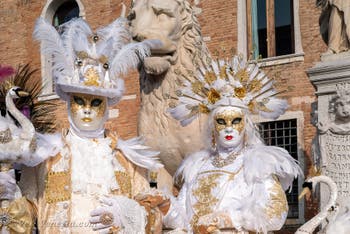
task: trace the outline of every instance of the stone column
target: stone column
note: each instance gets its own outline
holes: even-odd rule
[[[315,150],[315,154],[314,159],[320,166],[323,174],[329,176],[336,182],[338,189],[338,201],[340,205],[349,204],[350,200],[350,52],[340,53],[341,54],[326,55],[322,56],[321,61],[312,68],[308,70],[309,79],[316,88],[318,116],[318,120],[315,124],[318,129],[317,133],[319,150]],[[329,192],[325,185],[321,185],[321,208],[325,205],[328,199]]]

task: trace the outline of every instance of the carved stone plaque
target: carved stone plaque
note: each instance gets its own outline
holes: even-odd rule
[[[324,175],[325,174],[333,179],[337,185],[338,189],[338,195],[340,199],[346,198],[350,198],[350,135],[338,135],[329,131],[324,135],[325,143],[325,152],[328,157],[328,161],[324,171]]]

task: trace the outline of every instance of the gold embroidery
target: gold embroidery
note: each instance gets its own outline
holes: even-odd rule
[[[5,144],[11,141],[12,141],[12,136],[11,132],[9,128],[8,128],[5,130],[0,132],[0,144]]]
[[[237,130],[240,134],[245,128],[245,122],[243,113],[239,111],[233,110],[225,110],[221,112],[219,112],[214,116],[215,122],[214,120],[214,125],[216,132],[219,132],[224,129],[228,127],[232,127],[232,128]],[[219,119],[223,119],[220,121],[224,120],[222,124],[222,122],[218,122]],[[235,122],[236,119],[241,119],[237,122]]]
[[[0,208],[0,218],[1,220],[0,225],[0,229],[4,227],[12,234],[15,233],[19,233],[28,234],[32,233],[33,223],[35,218],[35,214],[32,206],[25,197],[21,197],[11,202],[8,207],[4,208]]]
[[[205,73],[205,77],[204,77],[206,82],[209,84],[212,84],[216,79],[216,74],[214,72],[210,71],[209,71]]]
[[[100,77],[98,73],[95,69],[91,68],[90,68],[85,72],[84,76],[85,76],[87,80],[84,83],[84,85],[89,86],[100,86],[99,80],[100,82]]]
[[[211,170],[200,172],[197,176],[209,173],[214,173],[202,178],[198,179],[198,185],[197,189],[192,190],[192,194],[198,202],[193,205],[194,213],[191,222],[192,228],[196,231],[198,221],[201,216],[207,215],[214,212],[214,209],[219,201],[219,199],[215,197],[212,193],[213,189],[218,186],[218,179],[224,174],[229,174],[227,181],[228,182],[233,180],[237,174],[241,171],[242,167],[235,172],[233,172],[222,170]]]
[[[219,100],[220,100],[220,93],[218,91],[213,88],[212,88],[208,91],[207,96],[209,103],[214,104]]]
[[[288,212],[288,206],[286,197],[285,193],[282,188],[281,185],[276,177],[274,177],[274,184],[270,190],[270,200],[267,207],[266,208],[266,213],[270,219],[274,218],[279,217],[285,212]]]
[[[195,213],[191,221],[192,226],[195,226],[198,221],[199,217],[206,215],[213,212],[213,206],[219,201],[216,197],[212,195],[212,189],[218,186],[218,182],[216,181],[223,175],[219,174],[211,174],[206,177],[200,178],[198,181],[199,184],[197,189],[192,190],[192,194],[196,199],[198,202],[192,206],[195,212]]]
[[[45,194],[45,198],[48,204],[63,201],[70,200],[71,196],[71,188],[70,184],[71,184],[70,178],[71,180],[71,175],[70,171],[53,172],[51,170],[47,175]]]
[[[115,177],[118,184],[120,188],[122,194],[128,196],[130,199],[132,195],[132,190],[131,179],[128,173],[126,172],[119,171],[115,171]]]

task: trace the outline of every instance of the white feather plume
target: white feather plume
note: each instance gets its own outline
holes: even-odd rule
[[[284,190],[286,190],[291,187],[293,181],[298,175],[302,177],[303,173],[297,161],[284,149],[279,147],[272,146],[258,145],[253,146],[255,147],[248,148],[245,153],[244,162],[244,175],[247,183],[253,183],[257,181],[262,181],[269,176],[274,173],[279,179]]]
[[[71,57],[67,54],[62,40],[60,36],[54,27],[42,18],[38,18],[36,22],[35,27],[33,34],[33,38],[41,42],[41,46],[42,52],[50,58],[54,58],[53,70],[60,74],[60,75],[68,77],[72,77],[74,72],[74,63]]]
[[[133,163],[141,167],[146,168],[150,170],[156,170],[162,168],[163,166],[158,160],[157,156],[160,152],[148,150],[150,148],[144,145],[143,146],[143,141],[141,137],[137,137],[125,141],[120,139],[119,139],[117,144],[117,148],[121,150],[128,159]]]
[[[159,45],[160,41],[156,40],[145,40],[145,41],[137,43],[131,43],[124,46],[116,55],[113,59],[111,63],[111,66],[112,76],[115,76],[117,74],[125,74],[129,68],[136,68],[139,64],[140,61],[145,57],[150,54],[150,48],[154,47]]]
[[[61,36],[66,52],[69,56],[70,58],[74,58],[75,56],[75,51],[84,51],[89,47],[85,44],[84,48],[79,48],[78,50],[72,45],[80,45],[82,44],[82,40],[77,40],[78,35],[79,36],[86,38],[85,39],[90,35],[92,35],[92,31],[90,27],[83,19],[79,18],[75,18],[60,26],[60,27],[63,31],[62,36]]]

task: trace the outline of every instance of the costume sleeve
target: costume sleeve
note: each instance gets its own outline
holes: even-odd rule
[[[271,176],[263,182],[254,184],[251,196],[243,202],[241,208],[229,211],[233,224],[238,230],[242,229],[257,232],[261,232],[266,233],[267,231],[278,230],[282,227],[286,219],[288,212],[288,206],[286,197],[281,185],[276,176]]]
[[[260,145],[256,145],[246,151],[244,159],[244,167],[243,172],[246,185],[251,187],[251,195],[243,201],[241,207],[231,212],[232,221],[236,228],[243,228],[247,230],[265,232],[272,230],[279,230],[284,223],[287,216],[288,207],[284,191],[291,187],[293,180],[299,175],[303,174],[296,160],[291,157],[287,151],[279,147]]]
[[[186,229],[188,225],[188,219],[186,213],[186,203],[187,187],[187,183],[185,183],[180,191],[178,197],[171,196],[170,199],[171,202],[170,207],[168,212],[163,218],[163,224],[165,227],[174,229],[178,228],[182,229]]]

